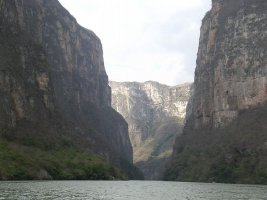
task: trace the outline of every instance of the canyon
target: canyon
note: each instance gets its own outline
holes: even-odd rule
[[[78,180],[93,179],[101,180],[134,179],[211,182],[260,184],[267,184],[267,48],[267,0],[212,0],[212,8],[206,14],[202,21],[196,65],[194,83],[188,83],[175,86],[168,86],[151,80],[143,83],[109,81],[105,68],[101,41],[93,32],[79,25],[74,17],[56,0],[0,0],[0,180],[53,179]]]
[[[133,148],[134,162],[142,171],[147,180],[158,180],[162,178],[163,173],[171,155],[175,139],[177,135],[181,134],[186,113],[186,107],[190,94],[191,84],[183,84],[175,86],[169,86],[152,81],[148,81],[143,83],[135,82],[118,82],[110,81],[110,85],[112,90],[112,107],[124,117],[128,124],[130,138]]]

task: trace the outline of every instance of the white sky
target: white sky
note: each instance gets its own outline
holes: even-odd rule
[[[152,80],[171,85],[175,85],[180,83],[193,81],[201,21],[205,14],[210,8],[211,4],[211,0],[60,0],[61,4],[76,18],[79,24],[95,32],[101,40],[103,45],[105,66],[110,80],[117,81],[135,81],[142,82]]]

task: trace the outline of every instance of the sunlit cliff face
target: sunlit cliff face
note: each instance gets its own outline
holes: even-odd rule
[[[266,76],[267,70],[267,62],[264,53],[267,47],[263,44],[267,37],[265,33],[267,29],[266,21],[267,15],[260,2],[244,1],[214,0],[211,11],[205,16],[201,29],[200,43],[198,53],[197,65],[195,75],[195,93],[193,97],[193,112],[191,118],[193,122],[194,129],[203,126],[219,127],[224,126],[230,122],[237,116],[239,111],[252,107],[265,102],[267,98],[267,80]]]

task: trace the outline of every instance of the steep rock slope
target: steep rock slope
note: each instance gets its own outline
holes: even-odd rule
[[[176,136],[181,132],[186,111],[186,107],[189,96],[190,84],[185,84],[172,87],[155,82],[149,81],[144,83],[132,82],[109,82],[112,89],[112,107],[116,110],[125,118],[128,124],[130,138],[133,146],[134,156],[134,161],[139,168],[143,171],[146,179],[160,179],[165,168],[165,165],[169,158],[172,152],[172,148]]]
[[[267,183],[267,166],[266,151],[267,131],[265,123],[266,117],[267,85],[267,2],[263,0],[212,0],[212,8],[206,15],[202,23],[196,71],[195,69],[194,93],[190,102],[186,124],[182,136],[178,138],[175,147],[172,164],[166,175],[166,179],[179,180],[202,181],[234,182],[251,183]]]
[[[0,104],[0,131],[5,148],[11,148],[15,151],[30,147],[45,150],[57,149],[57,146],[69,148],[77,148],[87,152],[96,153],[126,170],[132,168],[132,149],[127,130],[127,124],[122,117],[111,108],[111,93],[104,65],[101,43],[98,37],[92,32],[78,25],[76,21],[60,4],[57,0],[0,0]],[[32,178],[36,178],[38,171],[44,171],[51,175],[52,171],[42,164],[33,167]],[[11,178],[13,177],[0,168],[0,177]],[[74,179],[77,174],[73,174]]]

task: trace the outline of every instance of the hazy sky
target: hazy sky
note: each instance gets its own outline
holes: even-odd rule
[[[81,25],[95,32],[100,38],[102,42],[104,53],[104,58],[106,70],[110,80],[119,81],[137,81],[141,82],[149,80],[153,80],[170,85],[174,85],[180,83],[193,81],[201,20],[210,8],[211,4],[211,0],[59,0],[62,4],[77,20]]]

